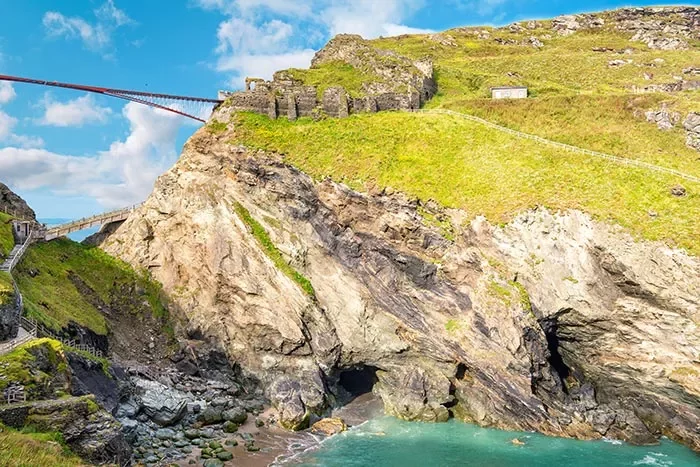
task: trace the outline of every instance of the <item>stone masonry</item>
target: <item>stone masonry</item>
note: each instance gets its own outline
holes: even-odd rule
[[[362,97],[352,97],[343,86],[332,86],[319,93],[317,87],[304,84],[301,80],[295,79],[292,73],[286,70],[276,72],[270,82],[257,78],[246,78],[246,90],[237,92],[220,92],[219,98],[226,101],[219,110],[218,114],[240,111],[249,111],[269,116],[274,119],[285,115],[290,121],[302,117],[318,117],[324,114],[333,117],[346,117],[353,113],[395,110],[418,109],[435,94],[437,88],[434,78],[433,66],[430,60],[413,60],[392,52],[376,49],[358,35],[339,35],[317,53],[312,62],[312,68],[331,62],[343,62],[369,71],[376,77],[376,81],[364,83]]]

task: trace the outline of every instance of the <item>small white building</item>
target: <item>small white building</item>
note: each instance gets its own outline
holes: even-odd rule
[[[524,86],[503,86],[499,87],[491,87],[491,95],[493,99],[522,99],[527,98],[528,94],[528,88]]]

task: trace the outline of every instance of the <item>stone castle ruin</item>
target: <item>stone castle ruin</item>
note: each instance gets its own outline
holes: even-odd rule
[[[225,101],[218,113],[226,112],[249,111],[266,115],[273,119],[286,116],[290,121],[300,117],[318,117],[324,114],[333,117],[346,117],[352,113],[418,109],[434,95],[437,90],[432,61],[428,59],[416,60],[388,51],[376,49],[358,35],[338,35],[313,57],[310,73],[323,65],[336,63],[347,64],[373,78],[363,83],[361,95],[352,96],[343,86],[331,86],[320,92],[318,86],[308,85],[296,77],[293,70],[276,71],[271,81],[255,78],[246,78],[246,90],[237,92],[220,91],[219,98]]]

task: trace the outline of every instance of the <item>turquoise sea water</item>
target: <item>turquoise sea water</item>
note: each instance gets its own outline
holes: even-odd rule
[[[319,449],[305,454],[296,460],[303,466],[343,467],[356,466],[394,466],[398,467],[425,466],[487,466],[491,467],[560,466],[574,467],[585,466],[662,466],[695,467],[700,466],[700,457],[687,448],[665,439],[657,446],[632,446],[616,441],[581,441],[543,436],[539,434],[486,429],[455,421],[442,424],[428,424],[404,422],[390,417],[381,417],[326,440]],[[512,443],[513,438],[519,438],[526,445],[519,446]]]

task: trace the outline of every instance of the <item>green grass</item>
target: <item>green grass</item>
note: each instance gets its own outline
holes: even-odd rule
[[[379,77],[369,71],[356,68],[349,64],[341,62],[329,62],[321,65],[315,68],[307,69],[292,69],[288,70],[289,74],[295,79],[302,81],[305,85],[312,85],[317,87],[318,96],[321,97],[324,91],[330,87],[337,86],[342,86],[353,97],[359,97],[363,95],[363,84],[371,82],[378,81]]]
[[[12,278],[9,273],[0,270],[0,305],[6,304],[10,302],[14,299],[14,290]]]
[[[445,327],[446,331],[450,332],[448,333],[453,333],[457,332],[460,328],[461,327],[459,322],[455,319],[451,319],[446,322]]]
[[[120,287],[135,284],[142,289],[157,318],[167,318],[167,312],[161,302],[160,286],[146,275],[136,271],[126,263],[110,256],[98,248],[88,247],[66,239],[59,239],[52,241],[33,245],[15,270],[14,274],[24,298],[26,314],[38,320],[51,329],[58,330],[72,321],[104,336],[108,333],[107,322],[102,312],[82,295],[70,277],[74,275],[87,285],[103,303],[109,304],[119,299]]]
[[[29,394],[28,398],[32,395],[34,388],[42,387],[56,376],[55,373],[61,371],[66,372],[68,368],[65,358],[63,345],[58,341],[46,338],[32,340],[17,347],[7,354],[0,356],[0,393],[12,382],[21,384]],[[37,368],[34,364],[36,352],[41,352],[45,354],[53,368]]]
[[[65,346],[59,341],[47,338],[40,338],[31,340],[17,347],[10,352],[0,356],[0,393],[12,382],[21,384],[28,393],[28,398],[36,397],[35,392],[41,392],[49,382],[55,379],[59,373],[65,373],[64,381],[69,381],[69,369],[65,354],[67,352],[77,354],[87,359],[100,363],[105,374],[109,376],[110,363],[106,359],[96,357],[86,352]],[[35,364],[36,356],[40,353],[45,355],[51,365],[51,368],[41,367]]]
[[[19,431],[0,425],[0,466],[7,467],[33,467],[40,466],[63,467],[76,467],[86,465],[66,447],[63,438],[60,433],[38,433],[26,430]]]
[[[224,122],[220,122],[216,120],[213,120],[206,125],[206,128],[213,133],[217,134],[225,132],[227,129],[227,124]]]
[[[315,297],[315,292],[311,283],[308,279],[293,268],[284,258],[281,252],[272,242],[267,232],[261,224],[252,217],[247,209],[239,203],[235,203],[234,208],[240,219],[247,225],[251,232],[263,249],[266,254],[273,262],[277,268],[297,283],[304,292],[311,297]]]
[[[519,300],[522,307],[527,313],[532,313],[533,310],[529,294],[523,285],[516,281],[510,281],[510,285],[517,289],[519,296]]]
[[[464,209],[471,217],[484,214],[492,223],[509,222],[518,212],[538,206],[564,210],[574,208],[588,212],[600,220],[621,225],[637,236],[652,240],[662,240],[696,254],[700,253],[700,238],[697,234],[700,215],[700,187],[672,176],[612,163],[596,158],[564,151],[512,136],[457,117],[447,115],[388,113],[354,115],[345,119],[332,119],[316,122],[304,118],[292,123],[282,119],[274,121],[256,114],[240,114],[235,117],[236,133],[234,143],[279,152],[285,155],[285,160],[319,180],[327,176],[360,190],[372,185],[392,188],[424,200],[432,199],[444,206]],[[668,189],[678,183],[685,185],[690,195],[682,198],[673,198]],[[659,216],[651,217],[648,211],[655,211]]]
[[[3,258],[13,249],[15,243],[12,228],[11,221],[12,217],[4,213],[0,212],[0,261],[1,263]]]

